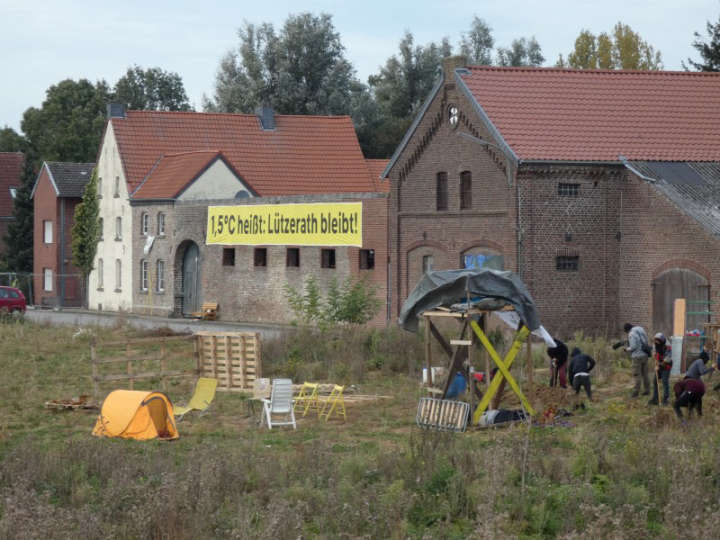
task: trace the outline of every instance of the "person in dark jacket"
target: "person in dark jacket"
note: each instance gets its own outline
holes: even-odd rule
[[[702,376],[716,369],[712,366],[708,366],[704,365],[708,362],[709,358],[707,351],[703,350],[700,354],[698,358],[693,362],[687,370],[685,374],[685,378],[695,379],[700,380]]]
[[[554,387],[559,381],[559,385],[563,388],[567,388],[566,371],[568,356],[568,348],[563,342],[556,338],[552,338],[555,342],[556,346],[547,348],[547,353],[551,360],[550,381],[550,386]]]
[[[679,419],[683,418],[680,407],[687,406],[689,417],[692,413],[693,408],[697,410],[698,416],[702,416],[702,398],[705,392],[705,386],[701,379],[686,378],[674,384],[674,391],[676,398],[673,407]]]
[[[590,373],[595,365],[595,360],[590,356],[583,353],[579,348],[575,347],[572,352],[569,367],[569,375],[572,386],[578,396],[580,388],[584,388],[590,401],[592,401],[592,394],[590,377]]]
[[[672,366],[671,349],[667,342],[666,337],[661,333],[657,333],[654,337],[655,379],[653,383],[653,396],[648,403],[652,405],[659,405],[659,394],[658,381],[662,381],[663,391],[663,405],[667,405],[669,398],[669,379]]]

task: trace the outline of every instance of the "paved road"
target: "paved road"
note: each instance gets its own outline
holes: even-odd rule
[[[287,326],[224,322],[220,321],[202,321],[190,319],[186,319],[155,317],[131,314],[124,314],[67,309],[60,311],[27,309],[26,318],[34,322],[56,325],[89,326],[98,326],[111,327],[121,323],[127,324],[133,327],[142,329],[167,328],[177,332],[214,331],[259,332],[263,339],[271,339],[279,336],[290,327]]]

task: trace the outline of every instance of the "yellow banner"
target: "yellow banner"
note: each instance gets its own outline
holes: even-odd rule
[[[286,245],[319,246],[362,246],[362,202],[346,203],[274,204],[265,205],[213,206],[208,207],[208,215],[206,244],[211,245]]]

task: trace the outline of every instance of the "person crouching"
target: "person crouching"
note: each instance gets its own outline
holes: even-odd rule
[[[699,379],[686,378],[674,384],[674,391],[676,398],[673,407],[679,419],[683,418],[680,408],[686,406],[688,407],[688,416],[691,416],[693,408],[697,410],[698,416],[702,416],[702,398],[705,392],[705,384]]]
[[[569,366],[569,376],[572,386],[575,391],[576,396],[578,396],[581,388],[584,388],[589,400],[592,401],[592,394],[590,374],[595,365],[594,359],[590,356],[583,353],[579,348],[575,347],[572,351]]]

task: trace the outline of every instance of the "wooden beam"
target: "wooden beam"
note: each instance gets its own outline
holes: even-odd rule
[[[427,386],[431,387],[433,385],[432,368],[432,354],[431,331],[430,329],[432,324],[430,320],[426,318],[425,321],[424,336],[425,360],[427,376]]]
[[[459,368],[462,362],[463,355],[461,353],[462,349],[463,348],[459,347],[455,349],[450,366],[450,368],[446,382],[443,391],[443,399],[445,399],[447,395],[449,388],[455,373]],[[460,337],[462,340],[468,327],[468,321],[465,319],[462,329]]]
[[[448,357],[452,358],[453,354],[452,348],[444,337],[431,321],[432,320],[427,319],[428,325],[432,334],[436,339],[446,353]]]

